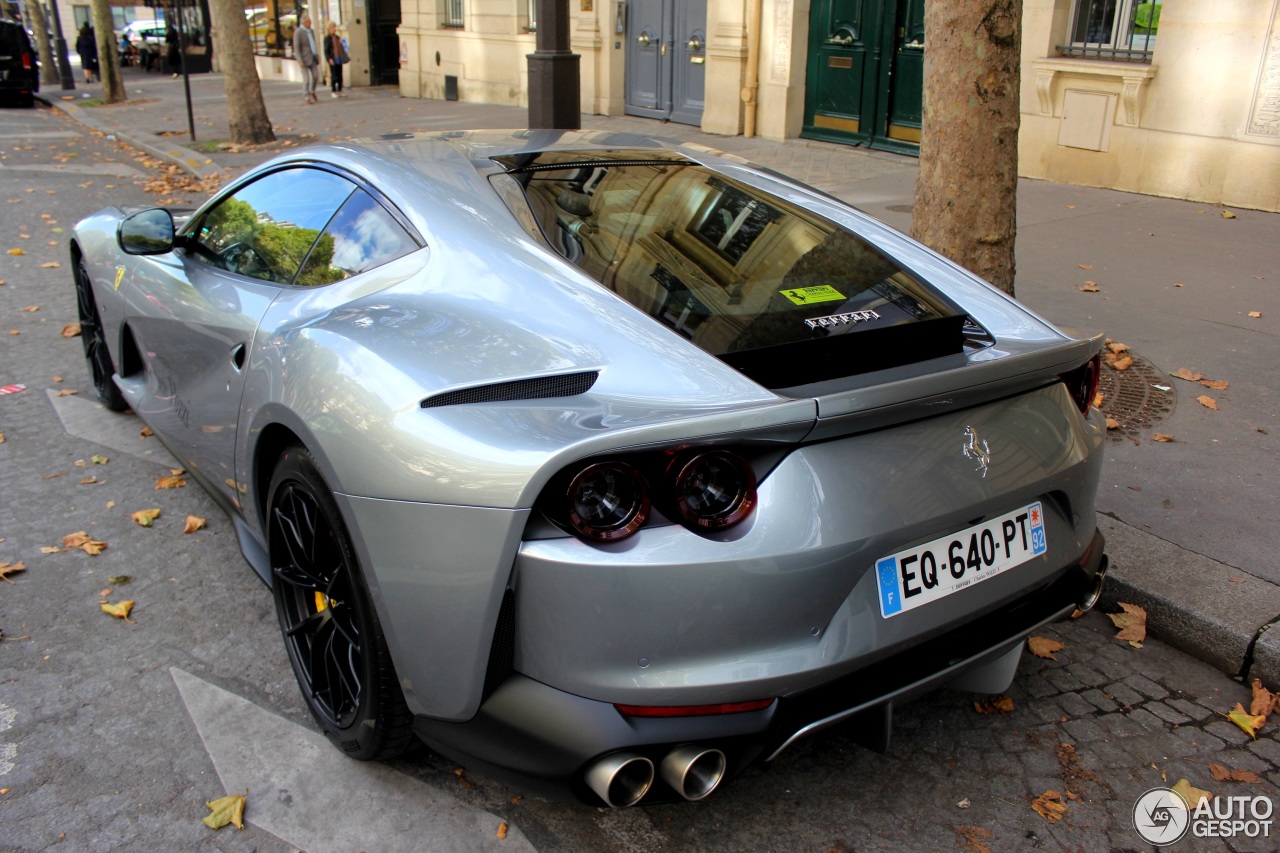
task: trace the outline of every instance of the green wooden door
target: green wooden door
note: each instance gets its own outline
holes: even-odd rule
[[[876,0],[815,0],[811,8],[809,41],[810,51],[806,81],[806,105],[803,135],[807,137],[839,142],[861,142],[868,138],[871,123],[868,110],[874,108],[876,98],[877,32],[876,20],[878,11]]]
[[[891,74],[887,83],[888,109],[884,130],[872,143],[872,147],[882,147],[916,153],[921,131],[924,45],[924,0],[898,0],[891,61]]]

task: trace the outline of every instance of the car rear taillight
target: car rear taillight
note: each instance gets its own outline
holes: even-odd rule
[[[33,61],[31,53],[22,53],[22,65],[24,70],[30,71],[33,67]]]
[[[678,515],[683,522],[694,527],[710,530],[725,529],[739,523],[749,515],[756,502],[756,482],[753,470],[741,457],[727,451],[716,450],[698,454],[684,461],[677,460],[671,469],[670,486]]]
[[[618,711],[627,716],[665,718],[703,716],[742,713],[762,710],[770,706],[775,700],[771,698],[732,703],[701,705],[675,706],[640,706],[614,703]]]
[[[624,539],[639,529],[647,517],[650,505],[645,478],[632,466],[618,461],[590,464],[573,478],[567,490],[567,519],[574,532],[587,540],[607,542]]]
[[[1100,376],[1101,362],[1101,354],[1095,354],[1089,361],[1069,373],[1061,376],[1077,406],[1083,415],[1087,416],[1090,408],[1097,393]]]

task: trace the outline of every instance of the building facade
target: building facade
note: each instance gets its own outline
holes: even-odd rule
[[[1023,0],[1020,170],[1024,176],[1258,209],[1280,210],[1280,0],[1170,0],[1168,4],[1135,0]],[[709,133],[736,135],[745,131],[778,140],[798,136],[909,153],[917,150],[921,129],[921,95],[927,39],[924,29],[924,0],[571,0],[571,48],[581,56],[581,105],[584,113],[645,116],[697,126]],[[401,0],[399,85],[404,96],[527,105],[527,54],[534,52],[536,0]]]

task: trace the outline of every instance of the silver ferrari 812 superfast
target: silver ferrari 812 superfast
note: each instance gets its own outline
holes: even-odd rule
[[[70,244],[88,364],[106,408],[135,411],[230,516],[244,556],[273,592],[285,646],[309,709],[335,746],[357,759],[390,758],[417,737],[453,760],[535,790],[613,806],[708,795],[725,779],[827,725],[846,724],[871,746],[886,744],[893,705],[941,685],[988,693],[1008,688],[1028,634],[1096,601],[1107,566],[1093,511],[1106,427],[1093,404],[1103,338],[1061,330],[947,260],[845,204],[784,177],[701,147],[601,132],[483,131],[393,136],[296,150],[245,174],[195,211],[105,209],[79,222]]]

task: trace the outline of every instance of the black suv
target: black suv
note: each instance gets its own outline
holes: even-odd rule
[[[39,65],[26,31],[21,24],[10,21],[0,21],[0,96],[14,95],[21,105],[29,107],[34,105],[33,93],[39,88]]]

